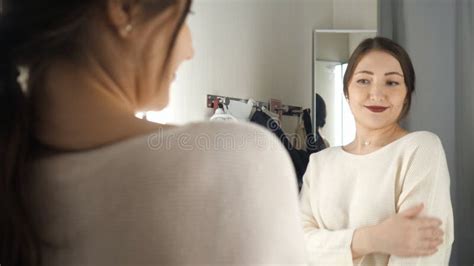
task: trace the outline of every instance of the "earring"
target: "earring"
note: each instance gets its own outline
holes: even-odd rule
[[[121,31],[121,34],[124,36],[126,36],[133,30],[133,26],[130,24],[128,24],[128,25],[124,27]]]
[[[130,24],[129,24],[125,27],[125,31],[128,33],[129,33],[133,30],[133,26]]]

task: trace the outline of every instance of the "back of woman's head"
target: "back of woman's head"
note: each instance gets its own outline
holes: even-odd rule
[[[318,94],[316,94],[316,126],[319,130],[319,128],[323,128],[326,123],[326,106],[325,102],[322,97]]]
[[[143,20],[158,15],[171,8],[175,8],[175,27],[166,52],[165,65],[170,58],[179,30],[183,25],[191,4],[191,0],[45,0],[2,0],[3,11],[0,20],[0,181],[0,266],[40,265],[40,240],[34,229],[34,224],[30,217],[25,201],[26,184],[28,175],[27,165],[31,157],[31,149],[35,142],[31,130],[34,116],[30,96],[35,87],[41,86],[42,71],[54,59],[73,59],[81,57],[81,52],[86,45],[88,34],[94,34],[92,24],[97,14],[105,16],[107,7],[111,2],[120,2],[125,7],[135,5],[143,5]],[[31,75],[25,88],[18,83],[19,66],[26,67]]]

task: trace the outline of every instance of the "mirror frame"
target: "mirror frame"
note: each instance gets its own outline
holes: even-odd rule
[[[316,53],[317,33],[374,33],[375,36],[378,36],[378,32],[376,29],[370,30],[372,29],[319,29],[315,28],[312,32],[312,98],[311,109],[312,109],[311,113],[311,117],[313,128],[313,134],[317,133],[316,132],[316,108],[315,104],[316,90],[316,78],[315,71]]]

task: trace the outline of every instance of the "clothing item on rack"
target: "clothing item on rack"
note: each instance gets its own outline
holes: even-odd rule
[[[238,121],[235,117],[228,113],[228,111],[227,111],[222,103],[220,103],[219,102],[218,107],[215,111],[214,115],[209,119],[212,121]]]
[[[276,121],[276,120],[271,117],[263,111],[261,109],[257,109],[250,120],[250,121],[258,124],[266,128],[271,131],[279,138],[283,145],[290,155],[294,166],[297,178],[298,188],[301,189],[302,183],[302,179],[309,161],[309,155],[306,151],[302,150],[295,149],[289,139]]]
[[[305,150],[306,152],[306,142],[307,136],[306,131],[304,126],[304,122],[301,115],[300,117],[299,115],[297,125],[294,131],[295,131],[295,136],[293,140],[293,144],[295,148],[301,150]]]
[[[228,113],[235,117],[237,119],[241,121],[249,121],[253,105],[244,102],[232,100],[230,100],[228,106]]]
[[[313,133],[313,129],[311,119],[310,113],[310,109],[305,109],[303,112],[302,118],[304,125],[304,126],[306,133],[306,151],[310,154],[318,152],[326,148],[327,148],[327,146],[324,140],[320,134],[318,129],[316,130],[316,134]]]

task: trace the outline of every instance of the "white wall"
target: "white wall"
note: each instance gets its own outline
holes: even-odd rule
[[[337,28],[376,29],[376,0],[199,0],[195,0],[193,6],[194,14],[188,19],[193,35],[196,54],[193,60],[184,64],[179,71],[177,79],[172,87],[170,103],[166,109],[159,113],[160,121],[182,124],[188,122],[206,120],[212,113],[206,106],[206,94],[214,94],[244,98],[252,97],[258,100],[266,101],[270,98],[280,99],[286,104],[311,107],[312,67],[311,57],[312,32],[314,28],[324,29]]]
[[[333,10],[334,14],[333,21],[333,25],[335,29],[377,29],[377,0],[333,0]]]
[[[317,60],[333,61],[340,62],[347,62],[349,55],[349,35],[346,33],[317,33],[315,46],[316,50],[316,56]]]
[[[349,54],[352,54],[356,47],[364,40],[368,38],[373,38],[377,34],[373,33],[350,33],[349,36]],[[376,30],[375,27],[374,30]]]
[[[178,77],[172,88],[170,105],[162,114],[168,122],[181,123],[206,119],[211,113],[206,107],[205,97],[208,93],[243,98],[251,97],[265,101],[272,97],[283,100],[284,104],[311,107],[312,51],[312,28],[330,28],[332,24],[333,0],[196,0],[193,7],[194,15],[190,16],[189,22],[193,35],[196,54],[192,61],[184,64],[178,73]]]

